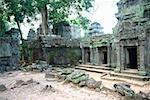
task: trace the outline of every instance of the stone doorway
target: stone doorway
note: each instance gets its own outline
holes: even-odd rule
[[[126,62],[127,68],[132,69],[137,69],[138,68],[137,65],[137,47],[135,46],[131,47],[127,47],[126,50]]]
[[[86,47],[85,49],[84,47],[85,53],[84,57],[85,59],[85,63],[90,63],[90,48]]]
[[[100,65],[105,64],[103,65],[108,64],[108,56],[107,47],[105,46],[101,47],[98,48],[99,58],[99,63]]]
[[[103,64],[107,64],[107,52],[105,52],[107,51],[103,52]]]

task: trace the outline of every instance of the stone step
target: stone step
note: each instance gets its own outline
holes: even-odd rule
[[[140,86],[141,86],[141,87],[146,85],[150,85],[150,81],[141,81],[133,79],[128,79],[119,77],[111,76],[105,76],[101,78],[103,79],[111,81],[117,81],[121,82],[135,85]]]
[[[135,75],[139,75],[138,70],[134,69],[136,70],[132,69],[127,69],[121,72],[122,73]]]
[[[110,67],[105,67],[105,65],[103,66],[89,65],[78,65],[81,67],[91,68],[96,69],[108,70],[112,70],[111,69]],[[107,65],[106,64],[106,66],[107,66]]]
[[[114,76],[128,79],[133,79],[141,81],[150,81],[150,76],[145,76],[135,75],[137,74],[133,75],[135,74],[123,73],[118,73],[113,72],[109,73],[111,75],[109,76]]]
[[[110,70],[106,70],[94,68],[92,67],[93,68],[89,67],[86,67],[76,66],[76,69],[85,70],[86,71],[98,73],[106,73],[111,77],[107,77],[107,79],[105,76],[101,78],[108,80],[114,80],[123,81],[124,83],[124,81],[129,83],[133,83],[142,86],[140,85],[148,84],[146,83],[150,81],[150,76],[142,76],[132,73],[125,73],[127,72],[123,73],[116,73]],[[131,82],[134,81],[136,82]]]
[[[76,69],[84,70],[87,71],[99,73],[110,73],[110,71],[108,70],[98,69],[94,68],[90,68],[86,67],[76,66]]]

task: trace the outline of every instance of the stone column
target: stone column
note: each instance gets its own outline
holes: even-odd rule
[[[116,46],[118,47],[116,47],[117,59],[117,66],[115,70],[115,72],[120,72],[121,70],[121,52],[119,42]]]
[[[99,54],[98,47],[95,48],[95,54],[96,52],[95,56],[97,57],[95,57],[96,61],[96,65],[99,65]]]
[[[120,61],[120,66],[121,70],[124,70],[125,68],[125,53],[124,46],[121,46],[120,49],[121,50],[120,53],[121,58],[120,59],[121,63]]]
[[[110,48],[111,50],[110,44],[108,44],[107,49],[107,63],[109,67],[111,63],[111,52]]]
[[[93,49],[94,48],[90,47],[90,63],[93,64]]]
[[[82,63],[85,64],[85,54],[83,46],[81,49],[82,55]]]
[[[142,75],[146,75],[145,62],[146,58],[145,60],[145,51],[144,42],[141,42],[139,47],[139,51],[140,55],[139,53],[140,57],[139,61],[140,65],[138,71],[139,69],[139,74]]]

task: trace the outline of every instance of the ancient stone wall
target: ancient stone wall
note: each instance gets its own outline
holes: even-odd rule
[[[19,51],[19,41],[18,39],[13,37],[9,35],[9,37],[0,37],[0,72],[8,71],[17,69],[17,68],[19,65],[20,58]]]
[[[110,53],[114,53],[112,51],[112,44],[111,46],[113,39],[113,35],[109,34],[106,34],[104,35],[89,37],[86,37],[81,40],[81,44],[80,44],[82,51],[82,62],[83,64],[87,64],[89,63],[95,65],[100,65],[105,64],[106,66],[110,66],[111,64],[111,56],[112,54]],[[87,52],[87,48],[88,48],[90,53]],[[88,57],[90,58],[87,58]]]
[[[72,47],[74,48],[66,47],[52,47],[50,48],[46,48],[46,54],[48,55],[48,59],[47,60],[49,64],[56,65],[64,65],[71,64],[75,65],[73,64],[78,64],[79,62],[80,59],[81,61],[81,52],[80,48]]]
[[[28,51],[24,54],[26,57],[26,61],[29,62],[33,62],[37,60],[44,60],[48,62],[49,64],[60,65],[71,64],[75,64],[79,63],[79,60],[81,60],[81,56],[80,41],[75,39],[71,40],[69,40],[59,37],[43,36],[45,37],[40,36],[40,38],[38,38],[35,40],[30,41],[26,41],[25,51]]]
[[[128,64],[136,61],[133,60],[132,61],[130,60],[129,62],[129,55],[132,56],[134,55],[128,53],[130,52],[126,50],[130,48],[135,48],[135,49],[137,52],[135,55],[137,63],[136,68],[139,72],[139,74],[144,75],[148,74],[150,70],[149,69],[149,42],[150,38],[149,37],[149,32],[146,30],[149,30],[150,20],[149,11],[150,13],[150,1],[148,0],[120,0],[117,5],[119,10],[116,16],[118,20],[118,24],[116,26],[115,37],[115,41],[117,57],[117,70],[121,71],[122,70],[126,70],[124,69],[129,68],[134,65],[130,65],[130,67],[128,67]],[[132,52],[134,53],[133,50]]]

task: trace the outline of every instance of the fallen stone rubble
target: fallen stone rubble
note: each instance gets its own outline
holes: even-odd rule
[[[130,85],[126,84],[114,84],[114,86],[115,90],[123,96],[134,96],[135,94],[135,93],[130,87]]]
[[[77,71],[72,68],[66,68],[62,69],[56,68],[51,68],[50,70],[49,68],[47,72],[46,70],[45,78],[56,78],[62,81],[64,81],[64,83],[68,83],[71,82],[78,85],[80,87],[88,86],[87,87],[89,88],[99,90],[101,87],[102,82],[101,81],[97,81],[92,78],[88,77],[90,76],[84,72],[80,71]]]
[[[40,83],[32,79],[30,79],[26,81],[20,80],[15,80],[17,81],[13,84],[12,85],[10,88],[11,89],[20,88],[22,86],[29,85],[33,84],[32,85],[38,84],[36,85],[40,84]],[[6,91],[8,89],[10,89],[3,84],[0,84],[0,92]]]
[[[25,85],[36,84],[40,84],[40,83],[32,79],[30,79],[26,81],[21,80],[17,80],[13,85],[11,88],[11,89],[18,88]]]
[[[0,91],[2,92],[8,89],[6,87],[4,84],[0,84]]]
[[[31,64],[32,65],[27,65],[27,67],[24,63],[20,68],[20,70],[27,72],[30,71],[40,72],[45,71],[48,67],[52,67],[49,65],[48,65],[46,61],[42,61],[38,60],[36,62]]]
[[[63,68],[63,69],[56,67],[52,67],[48,69],[47,69],[45,74],[45,78],[55,78],[64,82],[64,83],[68,83],[71,82],[79,86],[80,87],[87,87],[91,89],[93,89],[98,92],[101,92],[99,91],[103,90],[102,81],[97,81],[92,78],[89,77],[89,75],[82,71],[78,71],[73,69],[74,68]],[[121,83],[119,84],[114,84],[114,90],[110,90],[116,92],[117,92],[123,96],[125,96],[126,100],[150,100],[150,93],[147,94],[143,92],[136,93],[131,89],[129,84],[125,84]],[[107,90],[109,90],[108,88]]]
[[[130,87],[130,85],[126,84],[114,84],[115,91],[119,93],[123,96],[126,96],[126,99],[129,100],[150,100],[150,93],[145,93],[141,91],[139,93],[135,93]]]

